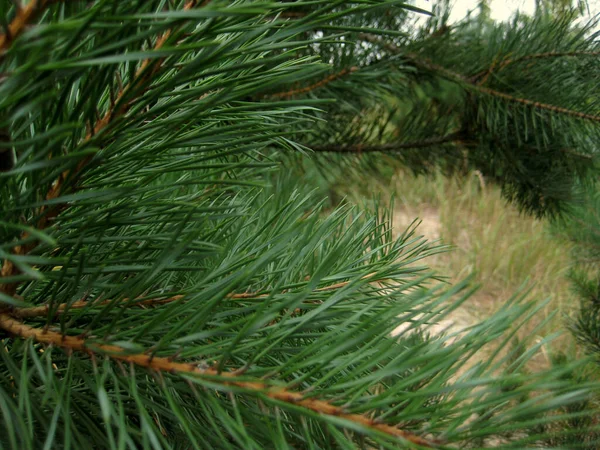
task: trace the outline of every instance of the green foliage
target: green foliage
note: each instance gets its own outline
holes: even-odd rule
[[[571,213],[553,226],[556,232],[573,242],[575,265],[571,272],[571,277],[574,294],[581,304],[578,314],[570,320],[569,326],[574,335],[587,351],[591,355],[598,361],[600,357],[600,274],[598,270],[598,263],[600,259],[600,194],[597,184],[589,184],[584,189],[585,194],[581,203],[572,209]]]
[[[561,421],[585,417],[593,429],[595,409],[584,402],[599,385],[589,382],[576,385],[563,375],[582,366],[581,361],[531,375],[522,368],[545,342],[508,349],[517,328],[536,314],[535,306],[516,295],[499,314],[454,336],[430,333],[428,327],[445,317],[473,292],[466,281],[451,287],[439,284],[422,260],[441,250],[416,237],[414,227],[392,240],[389,207],[363,212],[343,205],[325,214],[321,197],[280,162],[320,140],[323,145],[384,144],[389,152],[402,143],[389,137],[396,129],[417,139],[427,136],[424,125],[455,133],[473,132],[483,149],[496,134],[506,147],[523,139],[548,161],[558,150],[543,131],[575,143],[578,131],[597,132],[585,117],[537,108],[493,95],[413,57],[354,43],[362,33],[436,57],[446,37],[413,41],[399,30],[411,8],[392,0],[283,2],[245,1],[182,2],[101,0],[93,2],[34,2],[7,10],[1,45],[0,116],[2,171],[0,175],[0,327],[2,331],[0,375],[1,448],[117,448],[435,448],[544,445],[569,430],[552,428]],[[397,98],[416,92],[422,76],[432,85],[420,88],[421,95],[448,83],[460,89],[437,101],[462,102],[461,111],[476,97],[481,114],[437,115],[432,101],[419,113],[394,116]],[[510,162],[537,174],[538,159],[501,153],[494,176],[519,189],[516,198],[527,208],[552,212],[559,195],[541,198],[536,184],[519,184]],[[569,183],[585,171],[577,157],[564,152],[564,177]],[[558,108],[581,107],[580,98],[555,92]],[[449,160],[466,149],[456,146],[430,159]],[[510,136],[503,122],[524,119]],[[484,345],[495,348],[488,358],[475,359]],[[540,142],[527,132],[537,119]],[[490,158],[467,156],[472,164],[486,164]],[[415,152],[400,156],[398,161],[419,161]],[[357,130],[347,142],[342,130]],[[314,86],[316,75],[330,77]],[[582,47],[593,46],[581,35]],[[585,113],[596,113],[593,101]],[[358,118],[351,128],[348,115]]]
[[[344,154],[324,157],[328,164],[342,167],[340,178],[347,177],[348,153],[352,153],[368,167],[384,153],[392,154],[394,159],[420,173],[439,166],[446,172],[477,170],[502,186],[505,197],[517,203],[523,210],[540,215],[558,215],[573,201],[574,186],[596,170],[600,106],[595,94],[599,71],[596,34],[592,32],[593,22],[580,28],[573,25],[575,14],[565,14],[553,20],[543,16],[532,18],[515,18],[512,23],[481,26],[479,20],[469,20],[450,28],[438,22],[427,28],[431,33],[413,37],[401,36],[377,37],[372,33],[358,32],[345,38],[343,48],[336,43],[320,44],[318,52],[326,52],[336,68],[357,68],[351,75],[332,82],[318,91],[310,91],[307,96],[318,96],[325,90],[339,101],[328,106],[322,117],[327,120],[307,145],[317,151]],[[364,18],[354,18],[357,26]],[[306,53],[311,56],[315,51],[309,48]]]

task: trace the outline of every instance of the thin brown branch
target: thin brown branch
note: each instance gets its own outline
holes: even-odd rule
[[[477,73],[470,78],[471,82],[476,82],[484,75],[486,80],[493,71],[498,72],[500,71],[509,65],[521,62],[539,59],[543,59],[565,57],[593,57],[600,56],[600,51],[566,51],[562,52],[553,51],[527,55],[515,58],[507,58],[498,64],[496,61],[487,69]],[[478,83],[483,85],[485,81],[482,81]]]
[[[8,26],[5,34],[0,34],[0,57],[6,52],[13,41],[24,32],[26,28],[36,15],[50,3],[48,0],[30,0],[26,6],[22,7],[18,7],[15,17]]]
[[[484,73],[484,77],[480,80],[482,81],[477,81],[478,78],[474,79],[469,80],[479,86],[483,86],[487,81],[493,72],[496,67],[498,63],[496,59],[494,61],[487,71]]]
[[[485,94],[503,99],[511,102],[529,106],[539,109],[553,112],[591,121],[600,122],[600,116],[575,111],[565,108],[518,97],[478,85],[474,81],[459,73],[455,72],[412,53],[407,53],[402,55],[418,66],[436,72],[449,79],[465,84],[471,88],[479,91]],[[375,36],[363,33],[358,35],[362,39],[379,45],[393,53],[402,54],[402,50],[393,44],[383,42]],[[550,52],[533,55],[529,55],[529,59],[533,59],[552,56],[565,55],[557,52]]]
[[[403,143],[373,144],[374,145],[364,144],[353,144],[349,145],[329,144],[313,146],[309,147],[315,152],[332,153],[355,153],[359,154],[363,153],[384,152],[390,153],[410,149],[426,148],[449,143],[464,143],[460,133],[453,133],[445,136],[435,137],[418,141]]]
[[[70,304],[66,303],[62,303],[56,307],[56,314],[61,314],[71,310],[75,310],[92,307],[99,307],[111,304],[114,300],[107,300],[100,302],[91,302],[79,300]],[[11,311],[11,316],[19,318],[30,318],[44,316],[48,315],[51,305],[42,305],[44,306],[21,308],[16,308]],[[156,306],[169,303],[180,300],[185,296],[181,295],[177,295],[168,298],[150,299],[131,303],[126,306],[135,307],[147,307]],[[118,303],[121,305],[126,305],[129,301],[129,299],[125,299],[121,302]]]
[[[218,383],[222,385],[242,389],[251,394],[264,395],[271,399],[318,413],[324,416],[335,417],[367,429],[382,433],[408,441],[414,444],[434,449],[437,443],[391,425],[380,423],[375,419],[362,414],[355,414],[349,413],[343,408],[327,401],[313,398],[306,398],[304,394],[281,387],[275,387],[263,381],[250,381],[241,378],[235,372],[220,372],[212,368],[204,368],[200,365],[191,363],[175,362],[173,358],[157,357],[144,353],[128,354],[125,349],[115,345],[95,344],[89,346],[86,340],[80,337],[70,336],[39,328],[32,327],[5,314],[0,314],[0,329],[23,339],[32,339],[39,343],[56,346],[71,352],[81,352],[90,355],[101,353],[115,361],[125,362],[160,373],[191,375],[210,378],[212,383]]]
[[[468,79],[462,74],[449,70],[444,67],[434,63],[433,62],[414,53],[404,53],[401,48],[390,42],[382,41],[378,36],[367,33],[359,33],[358,36],[361,40],[377,45],[391,53],[401,55],[417,66],[442,74],[449,78],[459,81],[468,81]]]
[[[514,96],[502,92],[480,86],[473,86],[478,90],[486,94],[504,99],[511,102],[529,106],[539,109],[553,112],[569,116],[596,122],[600,122],[600,116],[580,112],[561,107],[560,107]]]
[[[131,101],[116,108],[129,93],[153,77],[160,68],[164,58],[155,60],[147,59],[142,62],[133,79],[130,83],[119,91],[115,98],[115,102],[104,115],[88,132],[81,145],[85,145],[98,133],[105,128],[116,118],[125,114],[129,109],[132,103]],[[81,171],[88,165],[93,157],[89,156],[79,162],[74,171],[68,170],[62,172],[52,185],[46,196],[47,201],[53,200],[59,197],[65,189],[66,180],[71,179],[75,183]],[[42,230],[48,227],[50,223],[67,205],[62,204],[57,207],[48,209],[43,205],[39,211],[40,215],[36,228]],[[24,16],[17,23],[24,23],[25,18],[29,19],[38,8],[49,2],[45,0],[33,0],[21,11],[28,10],[20,15]],[[0,277],[6,277],[17,275],[19,271],[12,261],[5,259],[0,270]],[[16,293],[19,283],[5,283],[0,285],[0,293],[12,296]],[[21,255],[27,254],[36,247],[36,242],[25,246],[16,246],[12,254]],[[158,39],[153,49],[157,50],[162,47],[171,34],[171,30],[167,30]],[[184,9],[188,10],[195,6],[197,0],[190,0],[185,4]],[[20,239],[24,240],[28,238],[28,233],[23,233]],[[151,64],[155,67],[148,69]],[[203,5],[209,3],[204,0]]]
[[[119,302],[119,306],[138,307],[152,307],[170,303],[183,299],[185,295],[176,295],[171,297],[142,300],[131,302],[127,298]],[[76,310],[88,307],[100,307],[105,306],[114,302],[114,300],[107,300],[99,302],[90,302],[82,300],[78,300],[70,304],[66,303],[59,304],[56,308],[56,314],[62,314],[72,310]],[[20,308],[14,308],[10,313],[11,316],[18,318],[29,318],[47,316],[50,310],[50,305],[43,305],[43,306]],[[227,295],[227,298],[235,300],[268,298],[269,293],[246,292],[244,293],[232,293]],[[342,288],[350,284],[350,281],[346,281],[315,289],[313,292],[324,292]],[[370,273],[360,279],[365,281],[375,275],[375,273]],[[371,282],[381,282],[385,280],[374,280]]]
[[[270,93],[269,97],[274,98],[289,98],[293,96],[307,93],[322,87],[344,76],[354,72],[358,70],[358,67],[353,66],[349,68],[345,68],[338,72],[330,75],[323,79],[309,86],[301,88],[294,89],[283,92],[271,94]]]
[[[281,13],[276,17],[281,18],[301,18],[306,17],[307,13],[298,11],[294,12],[295,11],[287,11]]]

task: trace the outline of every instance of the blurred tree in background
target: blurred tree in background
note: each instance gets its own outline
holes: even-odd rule
[[[595,174],[600,106],[593,93],[599,76],[598,47],[591,27],[574,27],[573,16],[520,18],[502,26],[472,19],[449,27],[442,12],[421,29],[414,29],[415,8],[393,0],[323,1],[34,1],[2,3],[0,46],[0,374],[1,448],[156,448],[597,448],[596,382],[573,380],[585,361],[566,362],[532,375],[524,366],[547,341],[510,346],[515,330],[540,308],[516,296],[496,315],[455,335],[429,333],[429,327],[451,313],[472,291],[467,282],[447,287],[422,262],[440,249],[415,236],[413,227],[393,240],[388,206],[365,212],[343,205],[325,212],[317,183],[379,176],[400,163],[418,172],[478,170],[502,186],[506,198],[537,215],[556,215],[568,208],[584,181]]]

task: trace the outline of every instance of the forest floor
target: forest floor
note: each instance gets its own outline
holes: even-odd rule
[[[514,295],[528,290],[527,298],[543,306],[529,322],[519,330],[518,336],[530,338],[529,344],[538,343],[550,334],[563,331],[562,335],[553,341],[552,348],[573,355],[576,349],[572,339],[565,329],[566,317],[572,314],[578,303],[567,277],[571,264],[571,244],[550,231],[549,223],[523,214],[503,199],[499,188],[488,184],[477,172],[459,180],[438,175],[432,177],[414,176],[408,173],[399,173],[392,181],[391,186],[369,185],[369,195],[394,198],[393,224],[395,234],[400,235],[417,217],[421,222],[417,229],[417,235],[422,235],[430,241],[438,240],[453,247],[450,251],[429,257],[426,262],[431,268],[448,277],[448,281],[455,282],[471,276],[480,287],[478,291],[445,319],[434,327],[432,331],[447,329],[458,331],[485,319],[501,308]],[[539,368],[547,367],[550,363],[548,351],[544,348],[530,363]]]

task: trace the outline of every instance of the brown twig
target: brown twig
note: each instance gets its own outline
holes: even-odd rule
[[[25,7],[18,7],[14,18],[8,26],[5,34],[0,34],[0,58],[7,50],[10,45],[19,35],[23,33],[29,23],[32,21],[36,14],[40,12],[49,2],[48,0],[31,0]]]
[[[507,58],[498,64],[496,61],[487,69],[477,73],[470,78],[470,81],[475,82],[484,75],[486,80],[494,70],[498,72],[507,66],[516,63],[538,59],[565,57],[578,57],[582,56],[587,57],[591,57],[600,56],[600,51],[568,51],[562,52],[553,51],[527,55],[515,58]],[[478,84],[484,84],[483,81]]]
[[[330,75],[323,79],[311,85],[306,87],[289,90],[284,92],[276,93],[268,95],[269,97],[274,98],[288,98],[293,96],[307,93],[322,87],[346,75],[354,72],[358,70],[358,67],[353,66],[349,68],[345,68],[338,72]]]
[[[420,148],[424,148],[447,143],[457,143],[464,142],[460,133],[453,133],[449,135],[425,139],[418,141],[403,143],[373,144],[374,145],[362,144],[343,145],[335,144],[329,144],[313,146],[309,147],[315,152],[346,153],[358,153],[385,152],[395,152],[407,149]]]
[[[15,308],[11,313],[12,317],[25,318],[29,318],[45,316],[49,313],[51,305],[42,305],[44,306],[21,308]],[[90,307],[98,307],[105,306],[113,302],[113,300],[108,300],[100,302],[90,302],[79,300],[69,304],[64,302],[56,307],[56,314],[60,314],[72,309],[75,310]],[[150,299],[132,303],[128,306],[136,307],[155,306],[173,302],[182,299],[184,295],[179,295],[160,299]],[[118,304],[125,305],[130,299],[125,299]]]
[[[278,15],[279,18],[301,18],[306,17],[307,13],[298,11],[294,12],[295,11],[285,11],[287,12],[283,12]]]
[[[479,86],[483,86],[487,81],[496,67],[499,61],[495,60],[494,60],[492,64],[484,75],[484,77],[480,80],[482,81],[477,81],[477,79],[473,80],[469,80],[471,81]]]
[[[434,63],[433,62],[414,53],[404,53],[401,48],[390,42],[383,41],[376,36],[368,33],[358,33],[359,40],[360,39],[370,43],[378,45],[389,52],[395,54],[401,55],[417,66],[442,74],[451,79],[462,81],[468,81],[468,79],[462,74],[449,70],[444,67]]]
[[[185,295],[176,295],[171,297],[142,300],[129,303],[130,299],[123,299],[119,304],[120,306],[143,307],[149,307],[161,305],[174,302],[183,299]],[[109,305],[115,300],[107,300],[100,302],[88,302],[81,299],[70,304],[66,303],[62,303],[56,307],[56,314],[61,314],[70,311],[90,307],[99,307]],[[43,305],[43,306],[20,308],[14,308],[10,313],[13,317],[20,318],[29,318],[47,316],[50,310],[50,305]],[[232,293],[227,295],[227,298],[235,300],[267,298],[270,294],[266,293],[248,292],[244,293]],[[315,289],[313,292],[324,292],[342,288],[348,285],[352,281],[346,281]],[[376,274],[371,272],[360,279],[365,280],[370,278]],[[381,282],[385,280],[374,280],[371,282]]]
[[[327,401],[313,398],[306,398],[304,394],[281,387],[275,387],[263,381],[250,381],[241,379],[235,372],[220,372],[212,368],[205,368],[197,364],[178,362],[166,357],[156,357],[145,353],[127,354],[125,349],[116,345],[98,344],[89,345],[85,339],[29,326],[7,314],[0,313],[0,328],[13,335],[25,339],[32,339],[39,343],[56,346],[69,351],[86,353],[90,355],[101,353],[114,360],[128,363],[160,373],[191,375],[210,378],[211,382],[241,389],[259,395],[264,395],[273,400],[290,404],[327,416],[335,417],[365,428],[409,441],[414,444],[434,449],[437,443],[391,425],[380,423],[375,419],[363,414],[355,414],[349,413],[343,408]]]
[[[531,106],[538,109],[550,111],[566,115],[596,122],[600,122],[600,116],[575,111],[565,108],[539,102],[514,96],[498,91],[480,86],[475,86],[477,90],[489,95],[501,98],[511,102]]]
[[[478,85],[471,79],[459,73],[455,72],[412,53],[407,53],[402,55],[414,64],[442,75],[451,80],[466,84],[470,88],[477,90],[485,94],[503,99],[511,102],[529,106],[539,109],[550,111],[570,116],[593,121],[600,122],[600,116],[575,111],[565,108],[518,97]],[[363,33],[358,35],[363,40],[380,45],[384,48],[393,53],[402,54],[401,49],[390,43],[383,42],[375,36]],[[529,59],[533,59],[557,55],[561,55],[560,53],[550,52],[541,54],[529,55]],[[522,61],[528,57],[518,58]],[[517,61],[515,58],[511,63]]]

